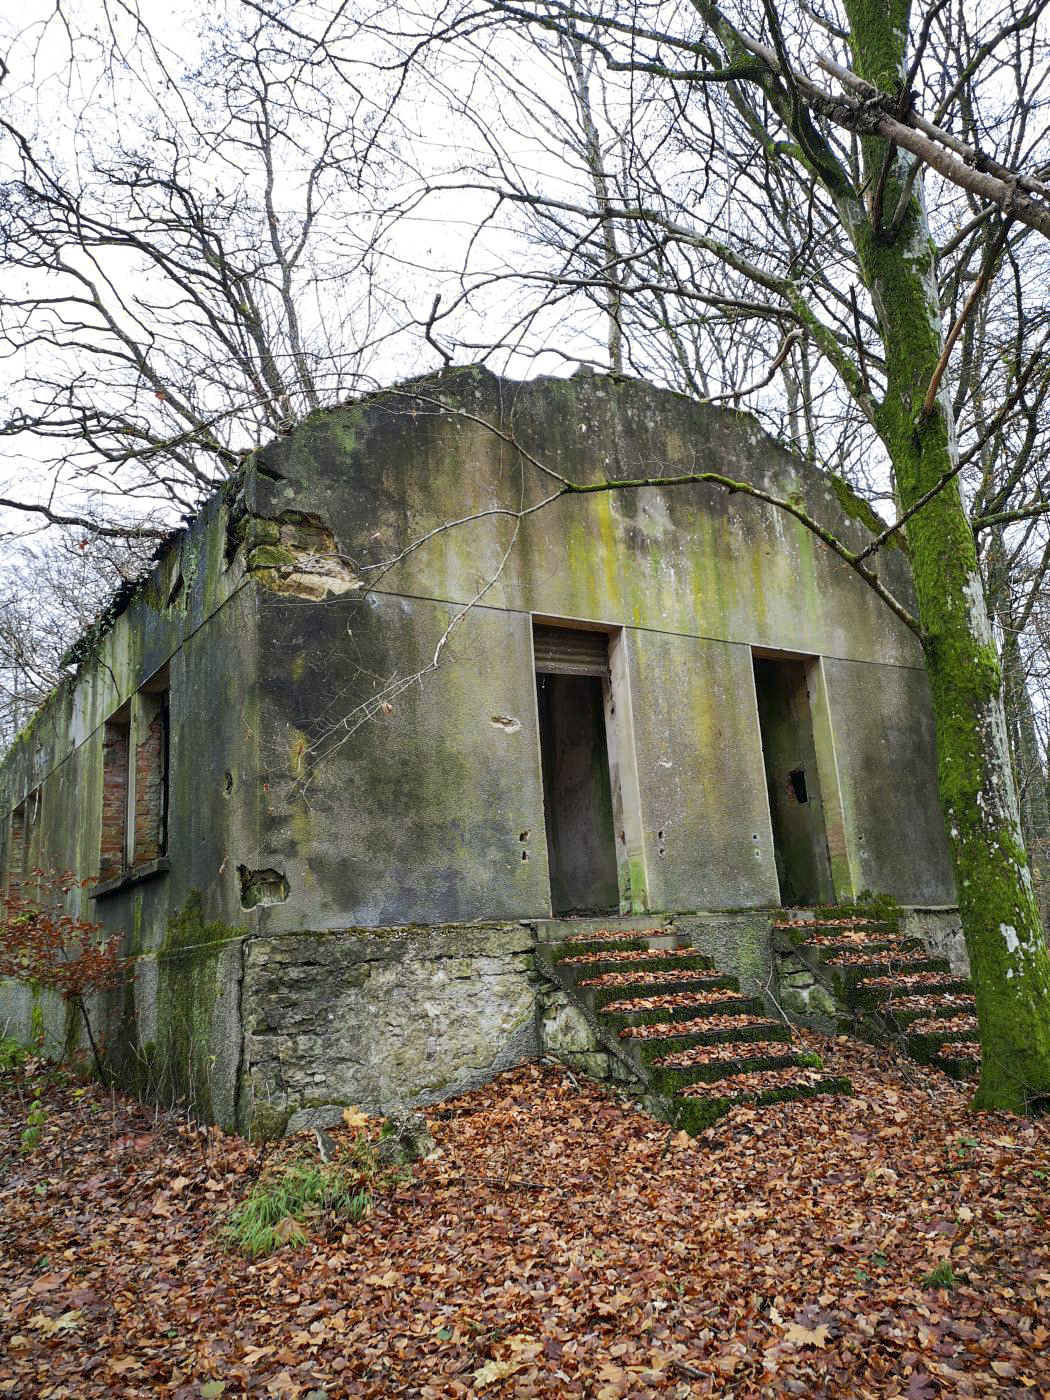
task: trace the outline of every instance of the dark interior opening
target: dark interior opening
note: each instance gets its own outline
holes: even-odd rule
[[[602,677],[594,675],[537,673],[537,687],[546,831],[553,913],[616,911],[619,904],[617,861]]]
[[[817,770],[807,676],[807,664],[804,660],[754,657],[754,670],[764,763],[781,900],[783,905],[808,905],[834,901],[834,895],[826,831]]]
[[[788,778],[796,801],[800,804],[806,803],[808,799],[805,770],[799,767],[788,774]]]

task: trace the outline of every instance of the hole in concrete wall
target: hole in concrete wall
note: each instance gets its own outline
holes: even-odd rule
[[[519,833],[519,841],[523,843],[529,839],[530,834],[530,830],[525,830]]]
[[[276,904],[287,900],[290,888],[286,877],[280,872],[271,868],[251,870],[242,865],[238,865],[241,895],[241,907],[247,909]]]
[[[507,733],[517,733],[521,728],[520,720],[513,717],[502,715],[492,715],[490,722],[494,727],[501,729]]]
[[[226,770],[224,774],[223,783],[223,795],[228,798],[231,794],[233,789],[233,777],[230,771]]]
[[[134,824],[132,861],[135,865],[154,860],[167,854],[169,817],[170,717],[168,668],[164,667],[146,684],[136,699]]]
[[[526,861],[529,859],[527,851],[522,851],[521,856],[522,861]]]
[[[805,771],[803,768],[797,768],[788,773],[788,781],[796,802],[803,804],[808,801],[808,796]]]

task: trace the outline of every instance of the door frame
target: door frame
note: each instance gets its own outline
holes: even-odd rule
[[[796,662],[802,664],[806,686],[825,837],[827,845],[832,890],[835,902],[848,902],[855,898],[858,889],[846,839],[843,803],[836,749],[830,715],[824,660],[820,654],[798,652],[753,644],[749,649],[753,663],[755,659]],[[765,775],[765,752],[758,706],[757,687],[752,663],[751,674],[754,711],[763,771]],[[770,808],[769,816],[771,836],[773,831],[773,814]]]
[[[618,883],[620,912],[624,914],[647,912],[648,900],[639,784],[633,731],[626,629],[620,626],[533,612],[530,616],[530,642],[532,666],[532,700],[536,718],[537,756],[542,775],[542,755],[539,745],[538,697],[535,679],[538,674],[591,674],[601,679]],[[585,671],[537,666],[535,650],[535,627],[539,625],[568,631],[601,633],[607,638],[607,664]]]

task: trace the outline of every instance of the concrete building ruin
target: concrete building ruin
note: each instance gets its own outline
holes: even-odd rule
[[[80,643],[77,669],[5,756],[0,777],[3,876],[10,885],[38,864],[98,877],[84,910],[125,937],[135,974],[103,1013],[108,1050],[124,1082],[182,1097],[223,1125],[259,1129],[329,1105],[427,1102],[477,1082],[543,1045],[545,995],[533,955],[551,921],[577,914],[642,914],[713,950],[748,989],[776,988],[773,911],[879,892],[952,920],[954,890],[936,791],[935,748],[924,663],[916,638],[862,580],[791,515],[743,493],[695,483],[569,496],[524,514],[569,481],[715,471],[794,501],[855,547],[879,524],[843,484],[794,457],[746,416],[631,382],[590,375],[516,383],[466,369],[405,385],[312,417],[259,452],[162,552],[150,577]],[[0,996],[0,1022],[29,1035],[33,992],[9,983]],[[879,576],[903,602],[912,598],[906,554],[897,546],[879,552]]]

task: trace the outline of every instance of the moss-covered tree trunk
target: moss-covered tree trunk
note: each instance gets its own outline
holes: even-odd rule
[[[952,850],[961,915],[976,993],[983,1066],[974,1106],[1022,1111],[1038,1099],[1050,1099],[1050,966],[1024,850],[1001,695],[1001,670],[989,622],[974,539],[956,478],[910,520],[907,531],[936,721],[940,794]],[[909,509],[957,463],[957,451],[950,399],[943,388],[928,414],[922,408],[944,346],[933,248],[919,180],[906,192],[907,213],[894,234],[874,228],[866,209],[841,208],[873,299],[885,348],[887,387],[876,421],[892,461],[900,509]],[[846,0],[856,71],[885,91],[898,91],[905,68],[910,12],[909,0]],[[887,223],[905,186],[910,158],[895,154],[883,201]],[[869,190],[875,188],[887,154],[884,141],[868,139],[864,151]]]

